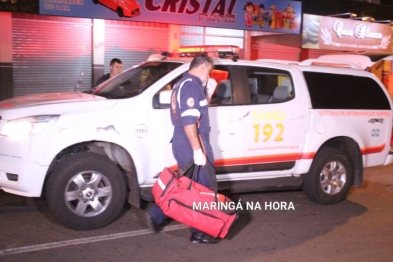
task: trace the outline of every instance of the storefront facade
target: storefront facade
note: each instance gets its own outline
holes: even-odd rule
[[[120,58],[123,62],[123,69],[145,61],[151,54],[166,51],[170,52],[183,45],[210,45],[225,44],[240,46],[240,57],[250,59],[248,40],[252,31],[287,33],[300,35],[300,28],[285,28],[261,27],[263,5],[255,5],[248,7],[241,1],[204,1],[191,3],[187,5],[175,5],[169,1],[139,1],[140,13],[128,14],[122,13],[107,6],[105,1],[98,1],[98,5],[90,1],[63,1],[37,0],[35,5],[28,1],[21,0],[14,4],[8,3],[4,4],[0,3],[0,21],[2,25],[0,48],[0,100],[33,93],[69,91],[73,89],[81,78],[80,90],[90,90],[96,81],[102,74],[108,73],[110,60],[115,57]],[[289,6],[299,14],[301,13],[301,2],[267,0],[265,14],[271,14],[272,7],[282,13]],[[301,17],[296,17],[296,23],[301,25]]]
[[[80,90],[90,90],[98,78],[109,71],[109,63],[112,58],[120,58],[123,62],[123,69],[145,61],[151,54],[166,51],[171,52],[181,46],[194,45],[235,45],[240,47],[240,57],[246,59],[277,59],[299,61],[309,58],[316,58],[322,55],[363,51],[365,44],[359,43],[362,47],[357,50],[344,45],[332,46],[324,44],[319,23],[311,34],[306,20],[317,17],[315,21],[323,19],[327,23],[341,20],[345,24],[352,21],[345,19],[335,19],[328,17],[302,15],[301,2],[291,1],[265,0],[263,4],[255,4],[247,6],[245,2],[233,0],[229,1],[201,1],[201,5],[174,5],[169,1],[139,1],[140,13],[119,16],[119,10],[113,10],[100,1],[96,5],[92,1],[36,0],[36,6],[29,1],[20,0],[17,5],[0,4],[0,23],[2,27],[0,47],[0,100],[33,93],[69,91],[73,89],[81,78]],[[392,28],[386,25],[374,23],[377,27],[371,31],[382,34],[384,38],[378,39],[380,46],[383,39],[386,46],[385,52],[392,52]],[[389,67],[387,63],[378,69],[384,76]],[[329,35],[339,38],[333,29],[329,29]],[[323,24],[323,28],[334,28],[331,25]],[[356,21],[367,27],[368,22]],[[353,39],[347,39],[347,43],[352,43]],[[371,47],[377,44],[369,43]],[[390,31],[390,39],[387,38]]]

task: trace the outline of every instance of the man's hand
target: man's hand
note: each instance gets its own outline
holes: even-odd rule
[[[211,100],[211,98],[216,88],[217,84],[216,80],[213,78],[209,78],[207,82],[206,89],[206,93],[207,91],[206,97],[209,104]]]
[[[213,78],[209,78],[207,82],[206,89],[207,89],[207,93],[213,94],[216,88],[217,84],[216,80]]]
[[[206,158],[201,149],[193,151],[193,154],[194,162],[196,165],[203,166],[206,164]]]

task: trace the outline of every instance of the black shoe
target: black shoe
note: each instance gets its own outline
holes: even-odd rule
[[[192,233],[190,240],[193,243],[198,243],[211,244],[216,243],[216,239],[212,237],[201,232],[196,232],[198,233]]]
[[[145,216],[147,225],[148,225],[151,230],[155,233],[159,233],[162,229],[162,227],[154,221],[152,217],[151,217],[149,213],[146,213]]]

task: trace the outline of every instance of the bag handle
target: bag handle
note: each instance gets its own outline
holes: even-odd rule
[[[177,172],[176,178],[180,178],[181,176],[185,175],[188,170],[194,165],[194,161],[193,160],[191,161],[184,166],[184,167],[179,169]]]
[[[213,166],[208,162],[206,162],[206,164],[204,168],[206,168],[206,172],[210,181],[211,183],[212,189],[214,193],[216,203],[218,202],[218,198],[217,193],[218,195],[218,190],[217,183],[213,184],[211,181],[212,181],[211,177],[215,176],[214,177],[216,180],[216,175]],[[189,177],[190,179],[190,183],[187,188],[189,190],[190,190],[193,182],[196,182],[195,179],[200,168],[202,168],[202,167],[195,165],[194,168],[194,170],[191,177]]]

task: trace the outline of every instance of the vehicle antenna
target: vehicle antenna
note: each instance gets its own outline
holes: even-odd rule
[[[79,79],[77,83],[74,87],[74,92],[75,94],[81,91],[77,90],[80,88],[82,81],[82,80],[84,73],[82,72]]]

